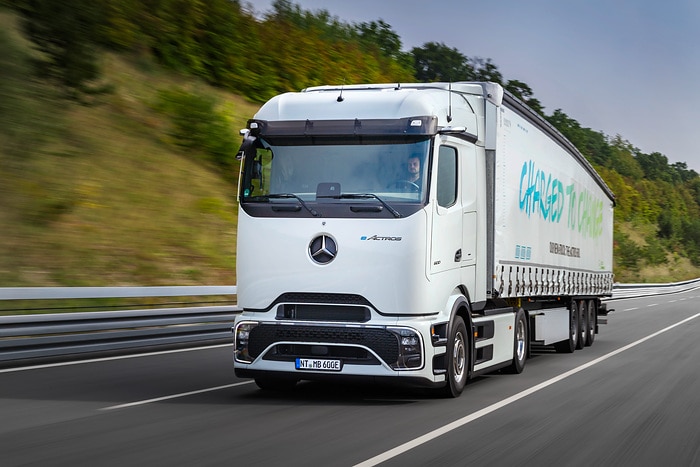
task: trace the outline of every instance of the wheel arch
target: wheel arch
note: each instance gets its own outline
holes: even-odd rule
[[[467,337],[469,352],[467,377],[470,379],[474,368],[474,330],[471,312],[472,307],[468,292],[464,287],[457,287],[451,295],[451,309],[448,327],[448,335],[450,335],[454,321],[455,316],[460,316],[463,320],[467,329]]]

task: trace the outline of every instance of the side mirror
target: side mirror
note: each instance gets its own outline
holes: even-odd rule
[[[251,135],[249,129],[243,129],[239,131],[243,137],[243,141],[236,156],[236,160],[242,160],[249,156],[254,158],[256,154],[256,145],[257,137]]]

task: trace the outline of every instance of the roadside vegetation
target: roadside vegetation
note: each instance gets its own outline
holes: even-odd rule
[[[492,60],[468,56],[442,43],[431,43],[403,52],[399,36],[383,20],[351,25],[322,11],[309,12],[288,1],[278,0],[262,18],[241,2],[226,0],[163,0],[155,3],[127,0],[55,2],[51,0],[0,0],[0,219],[0,286],[235,285],[237,133],[265,99],[279,93],[320,84],[449,80],[485,80],[499,82],[550,121],[581,150],[616,194],[615,229],[615,280],[625,282],[665,282],[700,277],[700,177],[683,162],[670,164],[665,154],[645,154],[624,139],[583,127],[560,109],[546,112],[527,83],[504,78]]]

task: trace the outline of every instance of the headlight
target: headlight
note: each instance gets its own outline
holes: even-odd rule
[[[253,360],[249,354],[248,348],[249,342],[250,331],[260,323],[254,322],[246,321],[238,323],[234,330],[234,359],[239,362],[246,363],[251,363]]]
[[[410,329],[402,328],[390,328],[389,330],[397,336],[399,347],[399,354],[396,362],[390,366],[396,370],[421,368],[423,364],[422,351],[422,341],[420,335],[416,332]]]

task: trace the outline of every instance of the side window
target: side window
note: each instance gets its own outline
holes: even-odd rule
[[[248,182],[244,188],[244,196],[253,196],[266,195],[270,193],[270,174],[272,159],[272,151],[268,149],[257,149],[255,157],[252,161],[246,161],[247,169],[246,179]]]
[[[438,205],[444,207],[452,206],[456,202],[457,196],[457,150],[451,147],[441,146],[439,150],[438,160],[437,183],[437,195]]]

